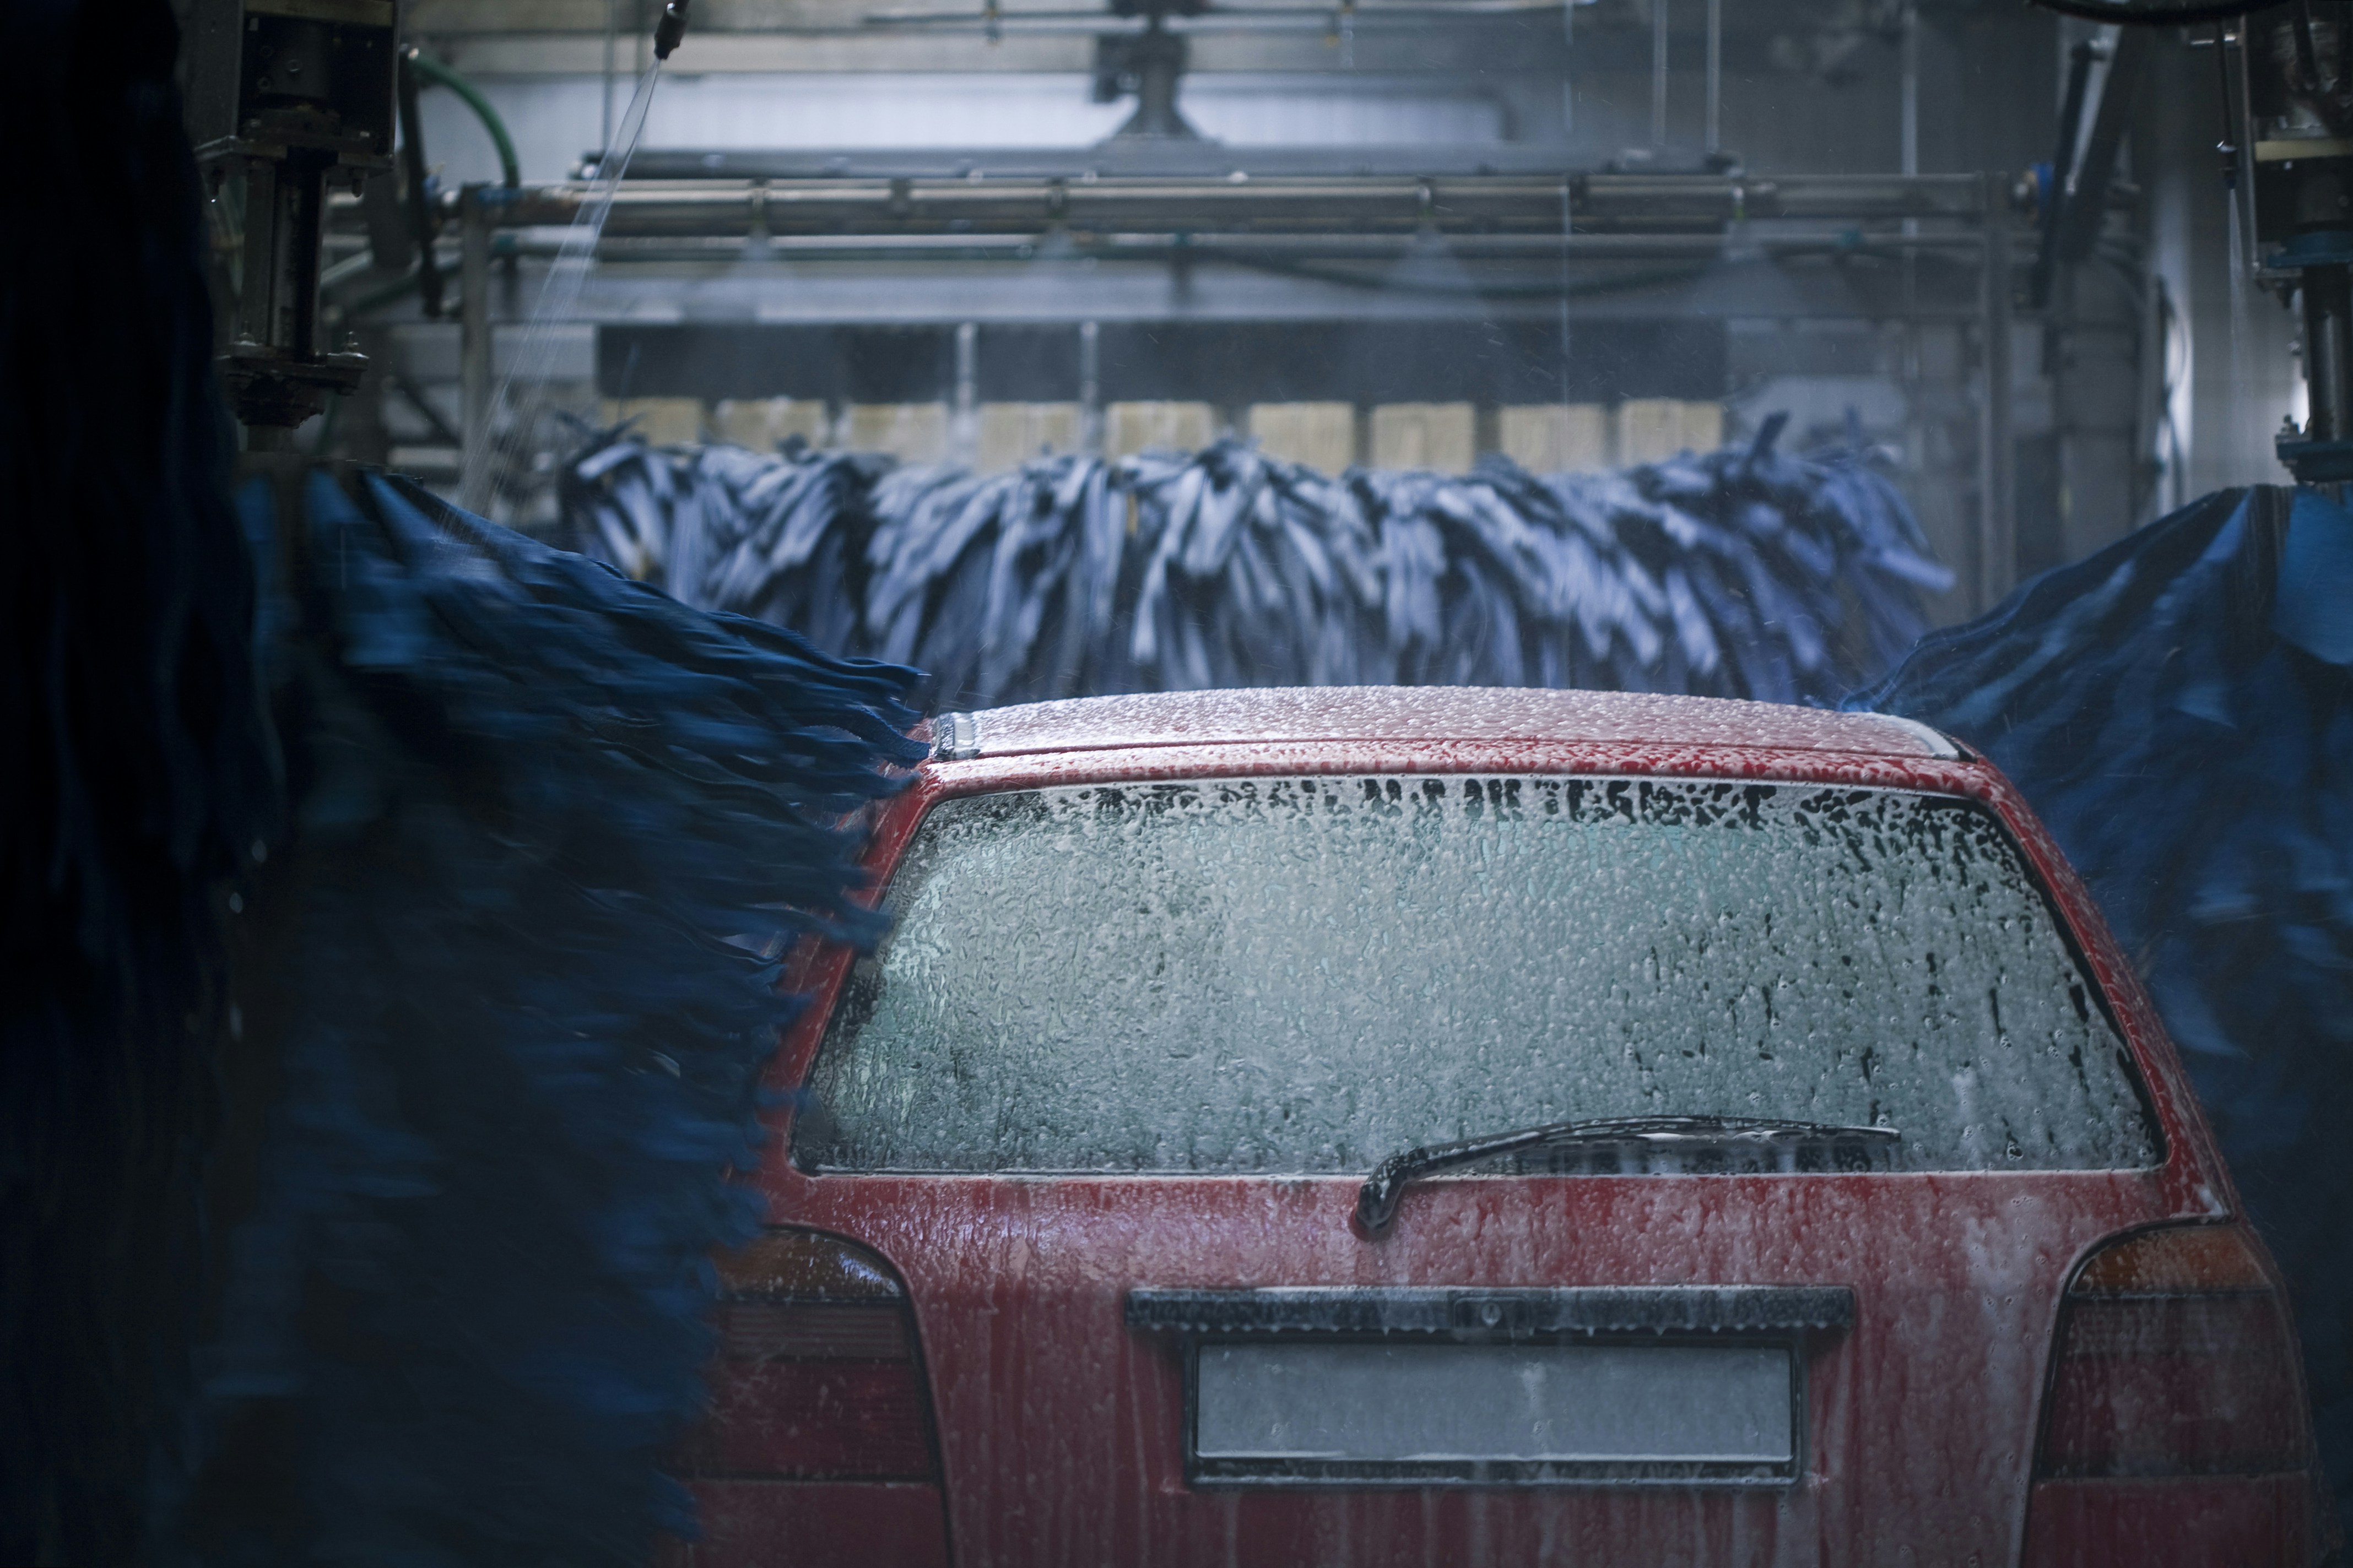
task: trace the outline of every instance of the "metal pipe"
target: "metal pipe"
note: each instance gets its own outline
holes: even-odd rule
[[[1652,23],[1651,99],[1651,144],[1653,149],[1663,147],[1666,138],[1669,41],[1669,0],[1651,0]]]
[[[2131,128],[2140,79],[2147,68],[2150,46],[2149,33],[2140,27],[2121,27],[2106,52],[2107,67],[2100,84],[2100,97],[2073,169],[2059,175],[2063,200],[2053,236],[2060,261],[2079,262],[2089,257],[2098,238],[2109,207],[2107,197],[2124,143]]]
[[[467,510],[487,517],[491,498],[490,465],[476,460],[479,445],[491,441],[492,339],[489,310],[491,226],[480,185],[469,185],[460,193],[460,424],[467,448],[461,455],[462,487],[459,504]]]
[[[1088,454],[1100,455],[1103,448],[1103,422],[1100,379],[1100,326],[1092,320],[1080,324],[1079,353],[1080,385],[1079,391],[1082,414],[1081,450]]]
[[[763,241],[742,236],[637,237],[605,240],[597,249],[600,262],[651,264],[732,263],[754,247],[802,260],[937,259],[1016,263],[1039,262],[1037,235],[798,236]],[[1071,244],[1060,260],[1167,261],[1179,251],[1200,265],[1232,259],[1395,262],[1421,249],[1404,237],[1235,234],[1202,239],[1142,233],[1102,235]],[[1543,239],[1531,236],[1464,236],[1445,242],[1446,254],[1456,260],[1537,261],[1561,258],[1599,262],[1671,258],[1687,262],[1712,262],[1726,257],[1726,240],[1718,234],[1573,234]],[[1840,227],[1743,237],[1737,243],[1738,257],[1862,257],[1946,253],[1972,259],[1985,242],[1974,232],[1911,235]],[[497,254],[551,258],[573,253],[561,239],[516,237],[500,245]]]
[[[746,234],[759,219],[774,236],[1041,234],[1060,225],[1074,235],[1158,231],[1208,237],[1230,229],[1254,233],[1560,234],[1560,177],[1556,174],[1438,177],[1107,178],[1090,183],[1050,178],[817,179],[629,184],[616,194],[606,232],[611,235]],[[1907,218],[1975,220],[1984,209],[1983,187],[1976,175],[1775,177],[1596,174],[1573,177],[1570,206],[1580,228],[1701,232],[1748,218],[1862,222]],[[586,185],[529,187],[501,206],[493,221],[509,227],[568,226],[591,196]]]
[[[1981,615],[2008,595],[2016,575],[2014,444],[2011,411],[2011,353],[2012,286],[2007,197],[2009,175],[1987,173],[1985,241],[1980,300],[1984,384],[1979,425],[1980,531],[1978,567],[1978,610]]]
[[[1917,0],[1907,0],[1903,12],[1900,92],[1900,173],[1908,178],[1919,174],[1919,14]]]
[[[615,109],[614,100],[617,66],[618,13],[621,0],[607,0],[604,47],[604,66],[598,162],[601,166],[611,149]]]
[[[955,328],[955,343],[954,426],[950,437],[955,458],[959,461],[969,464],[976,455],[976,353],[977,323],[965,321]]]
[[[426,316],[439,319],[444,310],[443,282],[435,248],[439,225],[427,195],[427,173],[422,139],[416,61],[418,52],[414,47],[402,50],[396,79],[403,178],[406,188],[405,202],[417,251],[417,280]]]
[[[279,187],[288,199],[282,221],[282,271],[275,280],[284,292],[278,304],[282,315],[290,303],[292,333],[289,346],[295,359],[309,360],[322,356],[332,344],[321,341],[320,322],[322,242],[325,225],[324,172],[307,162],[290,162]]]
[[[2091,74],[2100,57],[2099,44],[2089,38],[2077,41],[2070,49],[2068,79],[2062,103],[2049,190],[2044,195],[2041,223],[2042,233],[2030,289],[2030,302],[2038,310],[2049,305],[2058,258],[2061,225],[2073,179],[2084,106],[2088,96]]]
[[[1344,44],[1350,29],[1395,33],[1427,32],[1434,19],[1509,24],[1550,9],[1552,0],[1482,11],[1465,7],[1356,4],[1335,16],[1335,5],[1234,8],[1212,6],[1197,16],[1140,10],[1127,16],[1108,11],[1049,12],[998,9],[993,23],[987,6],[927,17],[871,14],[849,23],[781,21],[757,29],[765,37],[849,38],[882,36],[988,36],[992,25],[1001,37],[1137,36],[1157,24],[1172,34],[1226,37],[1310,34]]]
[[[640,147],[625,171],[628,184],[713,186],[755,179],[782,184],[904,180],[922,186],[948,180],[996,186],[1053,179],[1073,185],[1103,182],[1129,184],[1229,183],[1240,186],[1272,181],[1547,181],[1603,175],[1618,165],[1582,169],[1564,165],[1560,148],[1537,142],[1367,149],[1259,146],[1243,149],[1201,142],[1145,150],[1110,143],[1064,148],[990,148],[921,147],[861,149],[680,147]],[[1891,171],[1873,175],[1789,174],[1778,177],[1801,184],[1859,179],[1886,181],[1899,177]],[[1686,181],[1722,180],[1722,174],[1688,173]]]
[[[278,317],[276,292],[279,276],[279,258],[272,252],[279,226],[280,185],[284,171],[275,160],[251,159],[242,167],[243,188],[241,279],[235,297],[231,340],[241,346],[260,346],[271,343],[273,325]]]
[[[1706,94],[1704,137],[1705,152],[1712,156],[1721,151],[1722,45],[1722,0],[1707,0],[1705,74]],[[1916,173],[1916,167],[1906,166],[1905,174]]]
[[[2308,413],[2304,437],[2309,441],[2336,442],[2353,439],[2353,278],[2345,265],[2329,265],[2304,268],[2301,285],[2305,333],[2305,367],[2307,380]]]
[[[1576,128],[1573,69],[1575,56],[1575,35],[1574,17],[1577,0],[1561,0],[1563,59],[1561,87],[1562,140],[1566,142],[1574,136]]]
[[[1917,0],[1906,0],[1903,12],[1900,86],[1900,174],[1908,180],[1919,174],[1919,18]],[[1904,225],[1906,235],[1917,234],[1917,219],[1906,218]],[[1907,300],[1916,288],[1916,279],[1906,278]]]

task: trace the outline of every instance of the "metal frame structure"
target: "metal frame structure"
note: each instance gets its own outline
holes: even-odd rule
[[[1978,335],[1978,555],[1972,589],[1981,607],[2007,594],[2015,573],[2011,384],[2014,227],[2024,219],[2009,174],[1745,177],[1737,174],[1629,174],[1486,167],[1429,174],[1309,168],[1267,160],[1218,174],[1117,172],[1087,153],[962,153],[956,164],[918,173],[921,154],[871,155],[861,162],[819,153],[727,155],[760,174],[702,179],[630,179],[616,190],[597,254],[600,265],[725,266],[758,257],[817,264],[923,263],[976,268],[1057,258],[1168,268],[1309,263],[1346,270],[1436,249],[1528,303],[1494,309],[1474,282],[1466,298],[1486,313],[1533,317],[1571,295],[1570,269],[1669,264],[1700,272],[1718,263],[1814,258],[1837,267],[1862,258],[1892,264],[1883,320],[1973,324]],[[492,427],[491,260],[501,255],[556,255],[591,195],[576,183],[519,188],[470,186],[448,198],[460,240],[462,431],[477,442]],[[1855,316],[1852,300],[1747,312],[1720,301],[1698,307],[1713,314]],[[1968,269],[1976,287],[1921,289],[1917,269],[1926,260]],[[932,308],[944,324],[976,320],[973,300],[955,298]],[[649,154],[660,173],[698,154]],[[1092,319],[1081,309],[1070,316],[1083,349]]]
[[[389,0],[199,0],[188,11],[187,125],[208,195],[236,215],[238,262],[232,310],[227,310],[217,363],[237,415],[265,447],[357,385],[366,368],[365,358],[343,349],[320,331],[321,242],[332,184],[348,183],[355,195],[369,175],[390,169],[394,144],[396,6]]]

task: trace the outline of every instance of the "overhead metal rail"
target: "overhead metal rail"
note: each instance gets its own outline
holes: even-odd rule
[[[1249,177],[993,178],[979,171],[964,177],[626,182],[614,195],[607,237],[951,237],[1071,235],[1532,237],[1710,234],[1745,223],[1901,226],[1939,221],[1977,225],[1988,211],[1988,184],[1979,175],[1736,177],[1647,174]],[[479,221],[495,229],[569,226],[590,199],[587,184],[563,184],[509,190],[476,188],[450,201],[480,207]]]
[[[765,237],[752,234],[607,237],[596,250],[599,264],[726,265],[765,252],[772,259],[801,261],[1020,262],[1085,259],[1177,265],[1226,261],[1398,263],[1414,256],[1424,245],[1417,237],[1273,233],[1210,235],[1147,233],[1089,235],[1073,239],[1066,252],[1050,251],[1037,234],[871,236],[829,235]],[[1719,233],[1451,236],[1442,244],[1448,260],[1556,268],[1564,261],[1712,264],[1730,259],[1782,259],[1937,253],[1971,259],[1986,242],[1976,231],[1910,234],[1816,226],[1773,234],[1731,237]],[[557,258],[570,249],[562,236],[541,230],[495,233],[488,246],[491,257]]]

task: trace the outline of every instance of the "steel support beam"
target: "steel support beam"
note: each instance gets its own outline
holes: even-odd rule
[[[1983,384],[1979,425],[1980,523],[1977,591],[1978,614],[1989,609],[2009,594],[2016,576],[2015,447],[2013,428],[2011,330],[2014,285],[2007,205],[2010,179],[2006,174],[1983,174],[1986,212],[1980,309]]]
[[[1600,174],[1155,176],[1091,177],[1086,173],[812,177],[759,173],[759,160],[742,158],[754,173],[711,180],[630,180],[617,193],[605,233],[619,237],[745,235],[763,226],[771,236],[953,236],[1183,233],[1198,239],[1231,235],[1440,235],[1485,238],[1561,235],[1565,204],[1578,239],[1619,234],[1715,234],[1736,223],[1790,221],[1847,224],[1976,223],[1983,209],[1983,184],[1978,175],[1830,176],[1778,179]],[[495,222],[507,227],[568,226],[591,197],[585,184],[525,187],[498,207]]]
[[[481,450],[492,442],[493,350],[490,307],[491,217],[479,185],[469,185],[458,198],[460,236],[460,433],[463,438],[461,506],[478,515],[488,515],[491,500],[491,465],[480,459]]]

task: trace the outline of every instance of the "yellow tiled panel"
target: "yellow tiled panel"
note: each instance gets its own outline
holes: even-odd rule
[[[1218,424],[1215,410],[1209,404],[1192,402],[1127,402],[1110,404],[1105,411],[1105,445],[1108,455],[1115,458],[1133,455],[1149,449],[1170,449],[1188,453],[1197,452],[1215,440]]]
[[[1629,399],[1620,405],[1617,413],[1617,461],[1628,465],[1653,462],[1672,456],[1682,448],[1681,405],[1672,399]]]
[[[849,405],[841,444],[853,450],[888,454],[911,464],[944,461],[948,454],[949,424],[947,405],[942,403],[855,405]]]
[[[1007,471],[1042,455],[1071,453],[1079,448],[1082,428],[1082,405],[1075,402],[1024,403],[985,403],[978,408],[974,467],[982,473]]]
[[[1724,444],[1724,412],[1721,404],[1711,402],[1687,402],[1683,405],[1683,436],[1684,446],[1696,454],[1716,449]]]
[[[712,425],[720,439],[757,451],[769,452],[790,437],[797,436],[813,447],[828,445],[831,436],[831,418],[823,400],[780,398],[723,400],[714,405]]]
[[[1720,404],[1664,399],[1636,399],[1619,405],[1617,462],[1627,465],[1662,460],[1686,450],[1703,453],[1722,445],[1723,415]]]
[[[1609,410],[1598,404],[1507,405],[1498,409],[1498,450],[1532,474],[1596,470],[1610,466],[1611,455]]]
[[[1449,473],[1467,472],[1474,459],[1474,410],[1468,402],[1436,404],[1409,403],[1379,405],[1371,412],[1371,465],[1377,468],[1398,469],[1419,468]]]
[[[1341,401],[1252,405],[1247,414],[1249,437],[1269,456],[1305,465],[1327,475],[1337,475],[1354,465],[1356,458],[1356,411],[1354,405]]]
[[[659,397],[618,400],[606,399],[601,401],[599,418],[607,427],[628,418],[635,418],[634,433],[651,445],[691,444],[702,440],[704,421],[702,403],[693,398]]]

